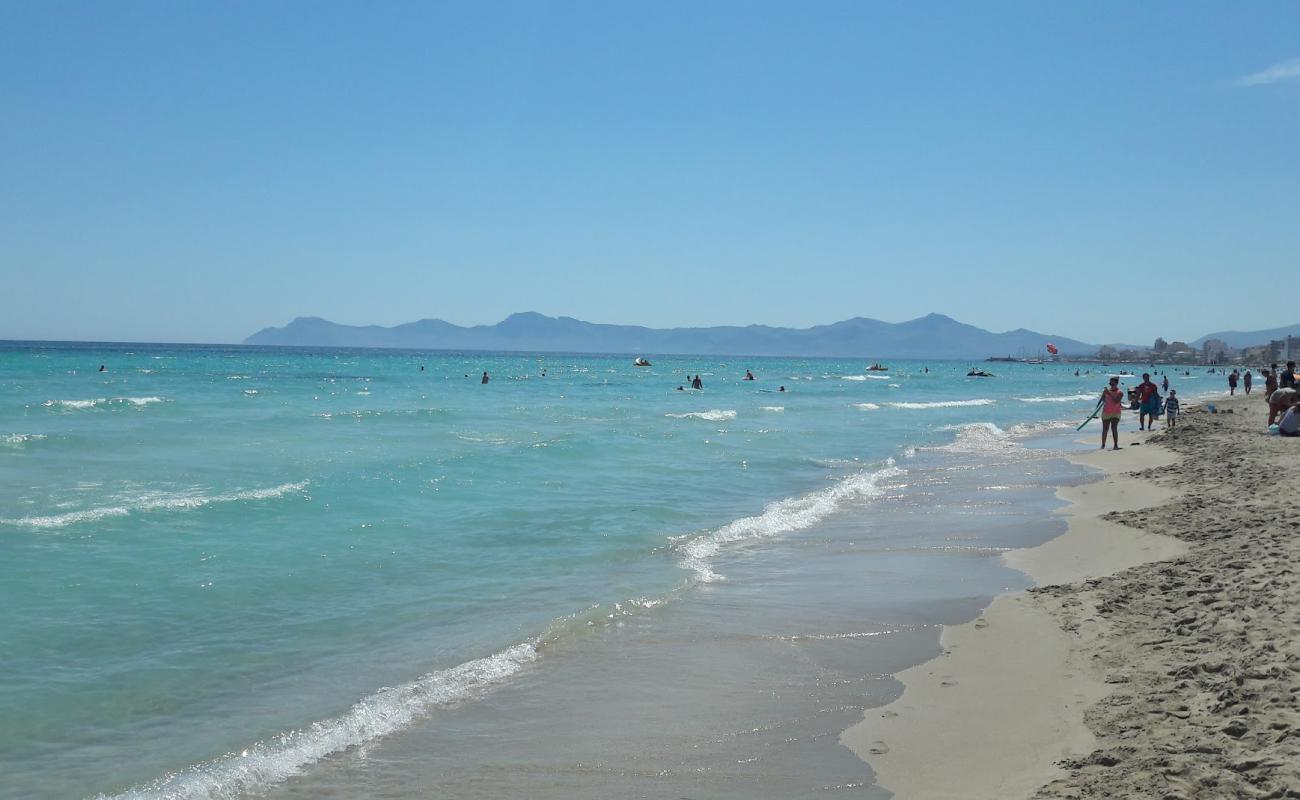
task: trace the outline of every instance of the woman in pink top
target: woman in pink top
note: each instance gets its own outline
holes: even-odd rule
[[[1107,430],[1111,432],[1113,444],[1113,449],[1118,450],[1118,424],[1124,404],[1124,392],[1118,388],[1119,377],[1111,377],[1108,386],[1101,395],[1102,410],[1101,417],[1103,428],[1101,448],[1105,450],[1106,444]]]

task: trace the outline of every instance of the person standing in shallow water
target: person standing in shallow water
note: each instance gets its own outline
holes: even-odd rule
[[[489,376],[487,371],[484,372],[481,379],[481,384],[488,384],[490,380]]]
[[[1107,431],[1111,433],[1113,444],[1112,449],[1118,450],[1118,424],[1121,416],[1124,403],[1124,392],[1118,388],[1119,379],[1116,377],[1112,377],[1107,388],[1103,390],[1101,398],[1102,408],[1102,438],[1101,449],[1105,449],[1106,445]]]
[[[1251,370],[1247,370],[1243,377],[1243,389],[1245,394],[1249,395],[1251,392],[1253,379]]]

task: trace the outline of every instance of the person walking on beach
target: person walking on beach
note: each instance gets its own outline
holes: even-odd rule
[[[1251,393],[1252,385],[1252,374],[1251,370],[1247,370],[1243,377],[1243,389],[1245,394],[1248,395]]]
[[[1120,449],[1118,443],[1118,424],[1121,416],[1124,403],[1124,393],[1118,386],[1119,381],[1118,377],[1111,377],[1107,388],[1103,390],[1101,398],[1102,408],[1101,418],[1103,427],[1101,449],[1105,449],[1106,445],[1107,431],[1111,433],[1114,451]]]
[[[1147,430],[1153,428],[1156,417],[1159,412],[1160,399],[1157,386],[1151,381],[1149,373],[1143,373],[1143,381],[1137,388],[1137,398],[1139,406],[1139,430]]]
[[[1167,429],[1174,429],[1179,409],[1179,402],[1176,394],[1176,390],[1169,390],[1167,398],[1165,402],[1165,421]]]
[[[1230,390],[1230,396],[1235,395],[1235,391],[1238,383],[1238,374],[1235,369],[1228,377],[1228,382]]]

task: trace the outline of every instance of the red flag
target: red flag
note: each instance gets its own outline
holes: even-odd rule
[[[1047,343],[1046,348],[1050,354],[1054,355],[1059,354],[1059,349],[1052,343]]]

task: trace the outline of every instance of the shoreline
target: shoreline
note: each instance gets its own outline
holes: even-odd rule
[[[1055,512],[1067,522],[1066,532],[1036,547],[1009,551],[1003,562],[1029,576],[1037,588],[1000,595],[972,622],[943,628],[940,656],[895,675],[906,687],[902,696],[886,706],[867,710],[863,720],[843,732],[840,742],[873,767],[878,784],[901,798],[990,798],[1027,797],[1043,785],[1066,776],[1061,761],[1095,751],[1098,739],[1085,724],[1085,711],[1111,694],[1112,686],[1092,655],[1097,639],[1110,633],[1097,619],[1093,598],[1044,592],[1041,587],[1071,585],[1186,554],[1188,545],[1174,537],[1134,530],[1102,516],[1165,505],[1179,496],[1175,490],[1127,477],[1132,472],[1166,469],[1180,460],[1175,452],[1145,443],[1154,435],[1125,431],[1123,450],[1070,453],[1066,459],[1102,471],[1100,481],[1056,489],[1067,505]]]

